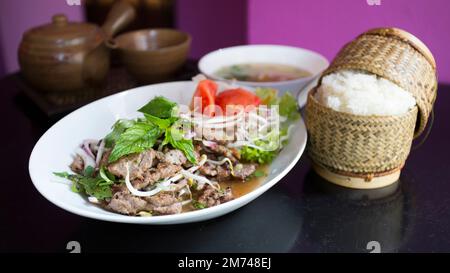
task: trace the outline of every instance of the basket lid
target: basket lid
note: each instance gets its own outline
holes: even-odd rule
[[[434,57],[429,49],[422,41],[412,34],[404,30],[397,28],[392,27],[390,28],[377,28],[371,29],[360,35],[375,35],[388,36],[398,38],[408,43],[423,55],[432,66],[436,70],[436,63]]]

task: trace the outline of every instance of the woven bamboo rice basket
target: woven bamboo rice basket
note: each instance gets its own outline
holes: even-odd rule
[[[401,170],[410,152],[413,138],[420,136],[425,129],[437,95],[437,80],[435,60],[427,47],[417,38],[408,32],[394,28],[379,28],[365,32],[342,48],[327,70],[323,72],[317,86],[309,92],[306,110],[306,122],[309,135],[308,150],[316,172],[329,181],[346,187],[367,189],[384,187],[397,181]],[[315,99],[314,95],[324,76],[342,70],[355,70],[373,74],[391,81],[411,93],[416,100],[416,106],[405,114],[397,116],[362,116],[339,112],[321,104]]]

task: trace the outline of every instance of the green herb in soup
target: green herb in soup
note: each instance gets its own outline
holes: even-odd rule
[[[280,64],[251,63],[247,64],[243,64],[227,66],[220,69],[215,73],[215,75],[222,78],[231,80],[233,79],[241,81],[262,82],[275,82],[292,80],[311,76],[312,74],[310,72],[293,66]]]

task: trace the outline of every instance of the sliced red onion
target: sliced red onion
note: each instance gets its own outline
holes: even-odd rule
[[[217,143],[212,141],[204,140],[202,142],[204,146],[209,147],[213,149],[217,147]]]
[[[100,143],[98,147],[96,159],[96,166],[99,166],[101,160],[104,152],[105,146],[105,141],[102,139],[100,142]]]
[[[87,139],[83,141],[82,145],[82,149],[91,157],[93,158],[91,159],[95,159],[95,155],[92,152],[91,147],[90,149],[90,144],[95,143],[97,143],[97,140],[89,139]]]
[[[96,167],[96,164],[93,158],[89,155],[88,154],[84,149],[80,148],[79,147],[76,151],[76,154],[80,156],[82,159],[84,163],[84,167],[85,169],[89,166],[90,166],[94,168]]]

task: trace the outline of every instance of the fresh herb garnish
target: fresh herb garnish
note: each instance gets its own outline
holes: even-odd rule
[[[72,175],[67,172],[53,172],[54,175],[58,177],[69,179],[69,177]]]
[[[280,116],[286,117],[288,119],[280,124],[278,132],[274,131],[264,140],[257,140],[254,144],[265,149],[258,149],[253,147],[245,146],[241,149],[241,157],[244,161],[262,164],[270,163],[276,156],[279,152],[280,144],[286,144],[287,139],[280,143],[280,139],[288,134],[289,125],[294,121],[300,117],[297,107],[297,100],[288,92],[286,92],[279,98],[275,89],[265,88],[258,88],[256,91],[257,96],[261,99],[262,103],[269,106],[276,105],[278,106]]]
[[[188,139],[184,139],[182,132],[178,128],[177,120],[179,122],[176,112],[177,104],[168,100],[163,97],[156,97],[138,111],[143,112],[145,118],[129,121],[122,120],[116,123],[113,127],[113,131],[105,138],[108,145],[113,145],[113,149],[109,158],[110,163],[115,161],[124,156],[135,153],[139,153],[153,147],[157,139],[164,136],[163,146],[169,144],[174,148],[181,150],[190,162],[196,163],[196,159],[192,140]]]
[[[273,160],[277,153],[277,151],[266,151],[247,146],[244,146],[241,150],[241,157],[244,161],[249,162],[253,162],[261,164],[265,164],[269,163]]]
[[[113,175],[106,171],[104,167],[101,167],[99,171],[99,176],[106,182],[102,184],[113,184],[114,182],[115,177]]]
[[[164,130],[170,127],[177,119],[176,117],[172,117],[165,119],[159,118],[155,116],[148,114],[144,114],[146,120],[154,124],[160,128],[160,129]]]
[[[109,163],[113,162],[126,155],[143,152],[145,150],[152,148],[158,138],[162,135],[163,131],[157,126],[152,123],[148,122],[136,122],[133,126],[129,128],[123,133],[119,137],[113,149],[109,158]]]
[[[195,164],[197,161],[195,154],[194,148],[193,141],[189,139],[184,139],[183,136],[182,132],[178,129],[174,127],[172,127],[165,130],[165,137],[163,143],[163,145],[169,144],[173,147],[183,152],[186,157],[190,162]]]
[[[146,114],[154,116],[158,118],[165,119],[175,116],[174,112],[175,112],[177,105],[177,103],[170,101],[164,97],[158,96],[151,100],[151,101],[137,111],[144,113],[145,114]]]
[[[66,172],[59,172],[61,173],[56,172],[53,174],[59,177],[65,178],[73,182],[71,188],[73,192],[83,192],[90,196],[93,196],[100,200],[104,200],[104,199],[112,197],[111,185],[115,182],[111,180],[107,181],[102,177],[99,174],[94,178],[88,169],[93,167],[87,167],[83,175],[77,174],[70,174]]]
[[[252,175],[254,177],[262,177],[266,176],[266,173],[264,171],[260,170],[256,170]]]
[[[92,177],[94,175],[95,169],[95,168],[91,166],[88,166],[84,169],[83,174],[84,176],[88,177]]]
[[[133,126],[135,122],[134,120],[129,120],[121,119],[116,122],[113,126],[113,130],[104,138],[105,144],[105,146],[109,148],[113,147],[113,146],[123,132],[127,129]]]
[[[192,204],[195,209],[204,209],[208,207],[204,204],[198,201],[194,200],[193,199]]]

